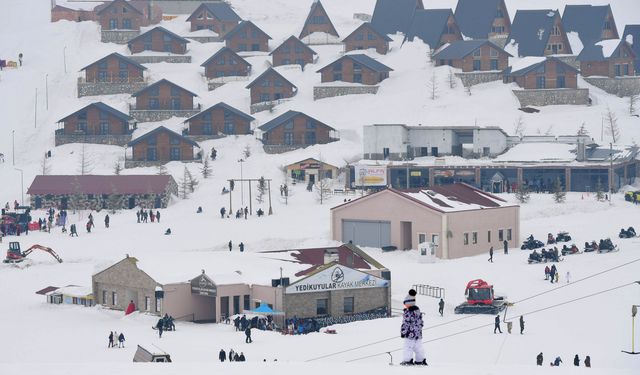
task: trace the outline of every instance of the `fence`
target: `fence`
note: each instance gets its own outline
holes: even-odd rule
[[[436,298],[440,298],[445,299],[445,289],[440,287],[421,284],[414,284],[413,287],[417,292],[420,295]]]

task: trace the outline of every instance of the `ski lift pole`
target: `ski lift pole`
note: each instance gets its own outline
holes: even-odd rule
[[[631,352],[622,350],[622,352],[629,354],[633,354],[635,355],[640,354],[640,352],[635,352],[635,318],[637,314],[637,309],[640,305],[632,305],[632,328],[631,333],[632,343]]]

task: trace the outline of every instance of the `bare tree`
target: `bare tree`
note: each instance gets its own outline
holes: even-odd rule
[[[251,156],[251,149],[249,145],[247,144],[244,149],[243,152],[243,154],[246,160],[248,158]]]
[[[191,191],[189,186],[190,174],[186,166],[184,168],[183,175],[179,182],[178,189],[178,196],[183,199],[187,199],[188,198]]]
[[[589,133],[587,129],[586,130],[586,125],[584,121],[579,128],[576,135],[581,136],[589,135]]]
[[[638,93],[634,93],[629,95],[629,113],[630,115],[634,115],[637,110],[637,105],[639,100],[640,102],[640,96]]]
[[[44,175],[48,175],[50,172],[51,167],[50,166],[47,161],[48,160],[46,155],[45,155],[41,163],[41,174]]]
[[[265,176],[261,176],[258,182],[256,198],[257,203],[263,203],[264,201],[264,196],[266,192],[267,186],[266,188],[266,183],[264,177]]]
[[[523,117],[521,114],[517,119],[514,124],[514,133],[520,137],[523,137],[526,131],[526,126],[524,122]]]
[[[168,173],[166,166],[163,164],[161,164],[157,166],[157,169],[156,174],[159,175],[167,175]]]
[[[431,77],[429,80],[428,85],[427,83],[428,90],[431,100],[435,100],[438,96],[438,84],[435,72],[434,70]]]
[[[202,164],[201,173],[204,179],[205,178],[206,179],[212,175],[212,170],[209,162],[209,158],[205,156],[202,159]]]
[[[617,118],[614,112],[608,107],[605,115],[606,127],[607,134],[611,136],[613,144],[617,142],[620,138],[621,132],[619,127],[617,123]]]
[[[553,130],[553,126],[551,123],[547,129],[544,134],[545,136],[549,136],[552,135]]]
[[[90,173],[93,169],[93,161],[91,156],[86,149],[86,145],[84,144],[83,143],[79,159],[79,168],[78,173],[79,171],[80,175],[85,175]]]
[[[323,178],[322,170],[320,170],[318,176],[318,180],[314,186],[316,190],[316,198],[319,203],[323,204],[327,199],[330,194],[331,180],[327,178]]]
[[[448,75],[448,82],[450,89],[454,89],[457,85],[456,77],[452,69],[450,67]]]
[[[187,184],[190,192],[193,193],[195,190],[195,188],[198,184],[199,183],[197,179],[195,179],[191,173],[185,165],[185,169],[187,178]]]
[[[120,175],[121,170],[122,172],[122,167],[120,161],[116,161],[114,164],[114,174],[116,175]]]

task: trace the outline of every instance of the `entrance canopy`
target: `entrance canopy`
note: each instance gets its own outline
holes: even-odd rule
[[[274,310],[271,308],[265,303],[261,302],[259,307],[256,308],[252,310],[245,310],[245,313],[253,314],[272,315],[284,315],[284,313],[280,311]]]

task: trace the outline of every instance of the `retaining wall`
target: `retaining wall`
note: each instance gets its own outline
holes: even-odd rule
[[[503,76],[501,72],[468,72],[464,73],[455,73],[456,77],[460,78],[464,87],[469,87],[475,85],[494,81],[498,81],[502,80]]]
[[[314,100],[331,97],[341,96],[348,95],[371,94],[376,94],[380,86],[315,86],[313,92]]]
[[[101,42],[106,43],[126,44],[132,39],[139,35],[141,31],[131,30],[101,30]]]
[[[589,104],[589,89],[532,89],[530,90],[513,90],[522,107],[531,106],[562,105],[585,105]]]
[[[78,97],[88,96],[105,95],[128,93],[132,94],[144,88],[148,85],[146,82],[132,83],[96,83],[78,82]]]
[[[125,135],[95,135],[73,134],[55,134],[55,146],[58,146],[71,143],[88,143],[95,144],[114,145],[123,146],[130,142],[132,137],[131,134]]]
[[[605,77],[584,77],[584,80],[588,83],[601,89],[610,94],[616,95],[620,97],[629,96],[633,94],[640,94],[640,76],[628,76],[626,77],[617,77],[613,78]]]
[[[169,55],[165,56],[129,56],[129,58],[141,64],[158,63],[164,62],[169,63],[191,63],[191,56],[177,55]]]
[[[129,115],[135,119],[140,122],[152,122],[164,120],[168,119],[172,117],[183,117],[187,118],[195,115],[201,111],[199,109],[189,110],[137,110],[131,109]]]

